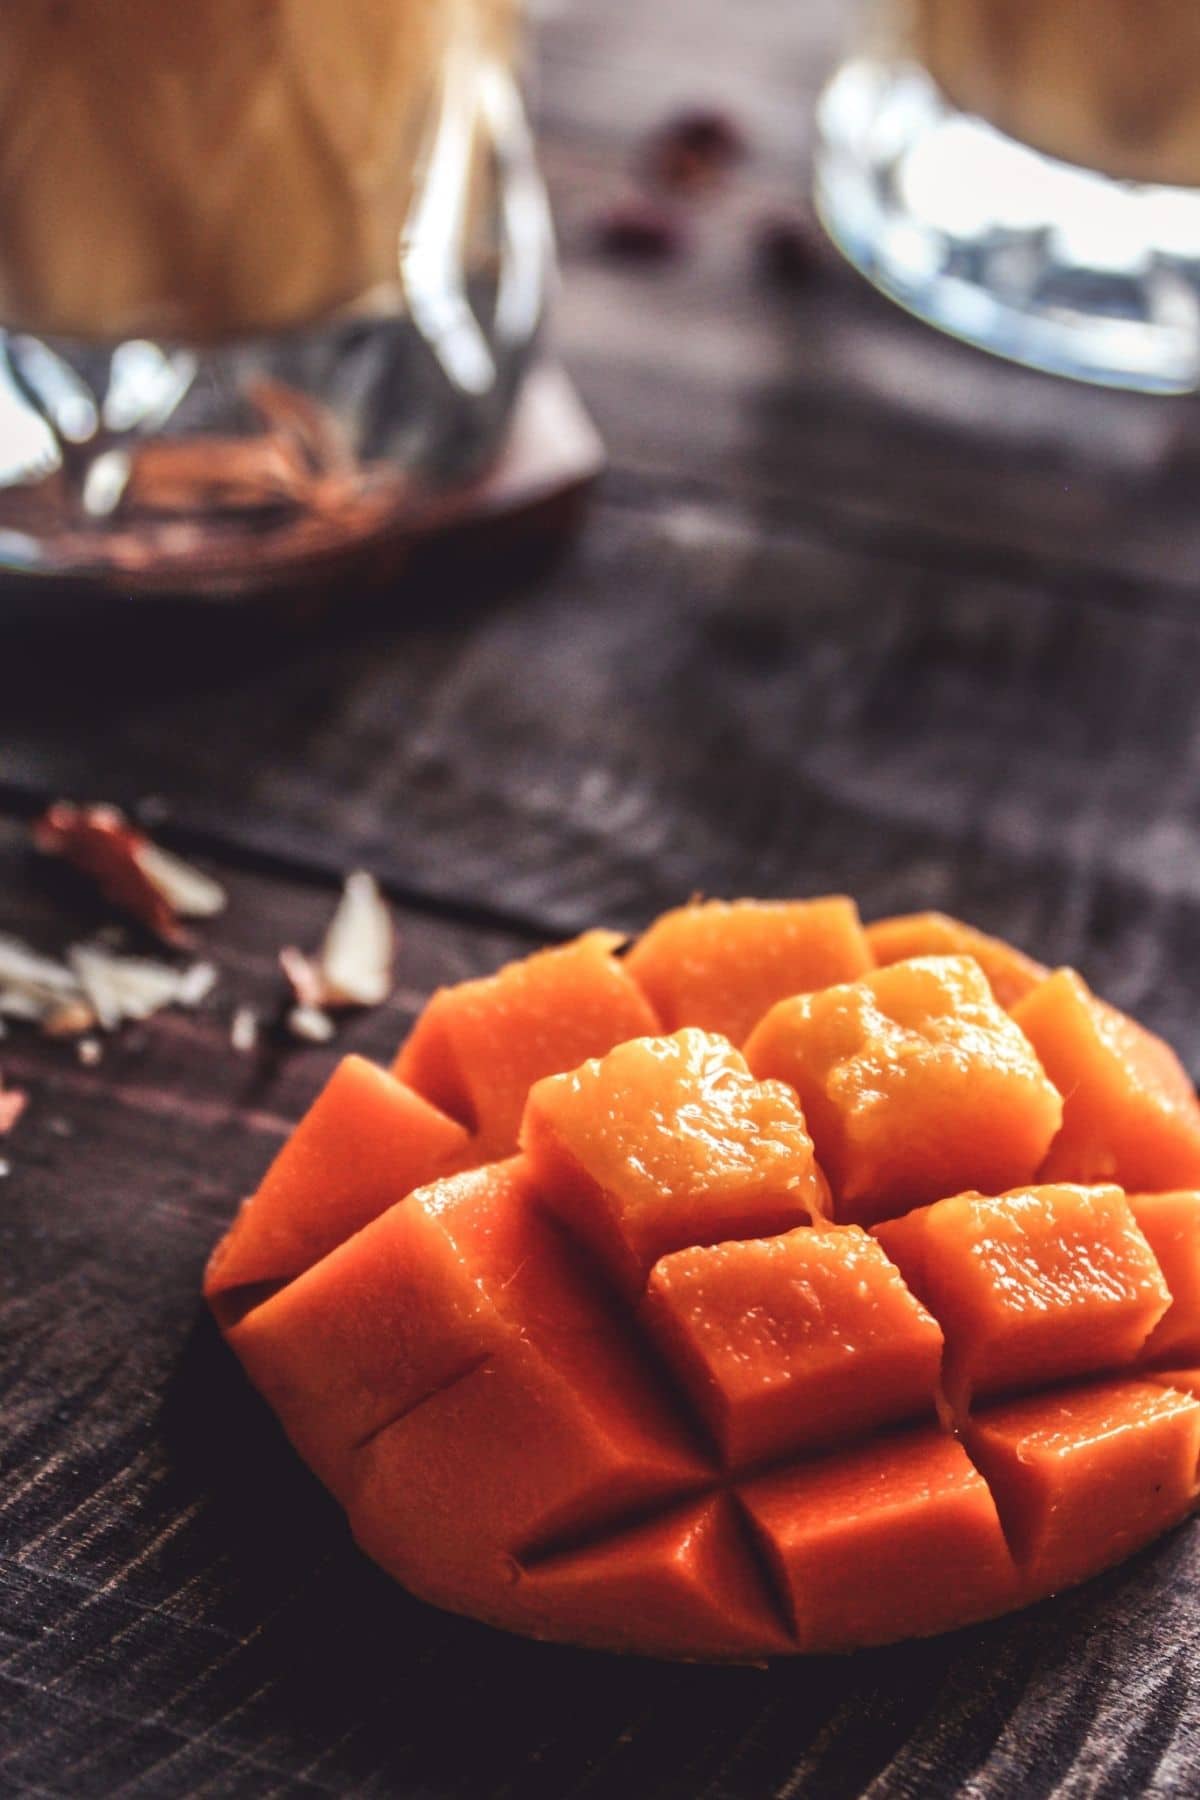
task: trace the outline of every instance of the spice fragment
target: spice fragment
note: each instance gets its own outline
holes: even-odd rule
[[[292,945],[281,949],[278,960],[300,1010],[319,1011],[331,1008],[376,1006],[386,1000],[391,990],[396,936],[391,915],[373,876],[360,869],[346,876],[343,892],[320,949],[314,958]]]
[[[240,1054],[250,1054],[256,1049],[258,1042],[258,1018],[253,1008],[246,1006],[239,1006],[235,1011],[231,1022],[230,1037],[232,1048]]]
[[[697,106],[685,110],[667,122],[651,141],[649,160],[651,172],[663,185],[674,189],[689,190],[713,185],[734,165],[745,158],[748,147],[744,132],[730,114],[717,108]]]
[[[321,949],[320,964],[326,1005],[371,1006],[382,1004],[390,994],[395,938],[391,916],[373,876],[360,869],[346,876],[342,898],[329,926]]]
[[[639,196],[612,203],[600,216],[595,227],[596,240],[601,249],[617,257],[645,262],[665,261],[675,256],[684,248],[687,237],[682,223],[673,212],[656,201]]]
[[[126,1019],[145,1020],[168,1005],[196,1007],[216,983],[217,971],[211,963],[197,962],[182,969],[155,960],[118,954],[97,940],[69,946],[65,963],[39,954],[19,940],[0,934],[0,1015],[40,1025],[43,1035],[60,1038],[78,1038],[99,1026],[112,1031]]]
[[[224,889],[208,876],[152,842],[115,807],[102,804],[79,808],[66,801],[51,806],[33,825],[33,842],[43,852],[60,856],[95,882],[102,895],[165,941],[174,945],[184,941],[180,920],[213,917],[227,903]]]
[[[320,1009],[308,1006],[295,1006],[287,1015],[287,1026],[292,1035],[305,1041],[317,1044],[328,1042],[332,1037],[335,1029],[332,1019]]]
[[[7,1135],[15,1126],[28,1105],[28,1095],[24,1090],[15,1088],[0,1089],[0,1137]]]

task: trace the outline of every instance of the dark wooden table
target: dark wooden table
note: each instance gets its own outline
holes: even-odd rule
[[[1073,388],[999,365],[929,334],[878,300],[829,252],[791,289],[763,280],[753,250],[763,218],[804,199],[813,97],[844,22],[840,2],[571,0],[544,25],[539,107],[565,251],[558,342],[610,445],[612,466],[581,537],[548,568],[445,565],[379,596],[336,591],[324,625],[257,622],[246,612],[119,607],[92,623],[57,616],[0,632],[0,926],[57,945],[88,921],[77,892],[29,855],[27,817],[56,795],[168,804],[167,840],[205,860],[230,887],[229,913],[205,936],[223,977],[207,1007],[125,1031],[98,1068],[14,1028],[0,1066],[32,1093],[0,1186],[0,1793],[81,1796],[355,1794],[464,1800],[757,1800],[761,1796],[1126,1796],[1200,1793],[1199,1535],[1189,1527],[1111,1576],[1019,1617],[918,1646],[741,1672],[639,1664],[517,1642],[412,1603],[355,1553],[337,1512],[288,1451],[203,1315],[196,1294],[207,1250],[341,1050],[388,1054],[429,989],[594,920],[630,926],[689,893],[855,891],[868,914],[928,904],[959,911],[1087,974],[1200,1061],[1200,417],[1195,406]],[[386,878],[404,930],[396,998],[318,1050],[270,1039],[248,1060],[227,1045],[232,1005],[278,1006],[277,947],[318,938],[341,871],[362,861]],[[596,252],[594,216],[632,180],[643,135],[679,105],[713,98],[741,119],[755,156],[725,189],[692,206],[690,253],[657,266],[621,264]]]

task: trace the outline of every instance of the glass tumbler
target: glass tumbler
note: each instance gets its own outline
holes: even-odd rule
[[[0,17],[0,568],[120,583],[241,590],[267,584],[310,560],[436,513],[495,456],[542,319],[552,252],[546,204],[514,75],[517,0],[12,0]]]
[[[822,96],[819,125],[818,205],[834,239],[871,280],[912,311],[985,348],[1061,374],[1153,391],[1185,391],[1200,385],[1200,7],[1192,0],[873,0],[860,41]]]

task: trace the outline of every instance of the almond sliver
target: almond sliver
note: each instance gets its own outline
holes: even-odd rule
[[[376,1006],[386,1000],[391,990],[395,935],[391,914],[373,876],[361,869],[347,876],[341,899],[326,934],[319,958],[325,1005]]]
[[[227,903],[227,893],[219,883],[172,853],[146,839],[133,849],[134,859],[142,872],[177,916],[183,918],[210,918],[223,911]]]

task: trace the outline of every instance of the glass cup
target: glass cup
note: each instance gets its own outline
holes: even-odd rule
[[[859,46],[828,86],[820,106],[817,201],[832,237],[873,282],[916,313],[987,349],[1061,374],[1154,391],[1186,391],[1200,385],[1200,8],[1191,0],[875,0]]]
[[[174,586],[258,587],[307,561],[435,511],[495,455],[540,326],[552,257],[547,209],[513,72],[517,46],[516,0],[14,0],[0,21],[0,565],[27,571]]]

